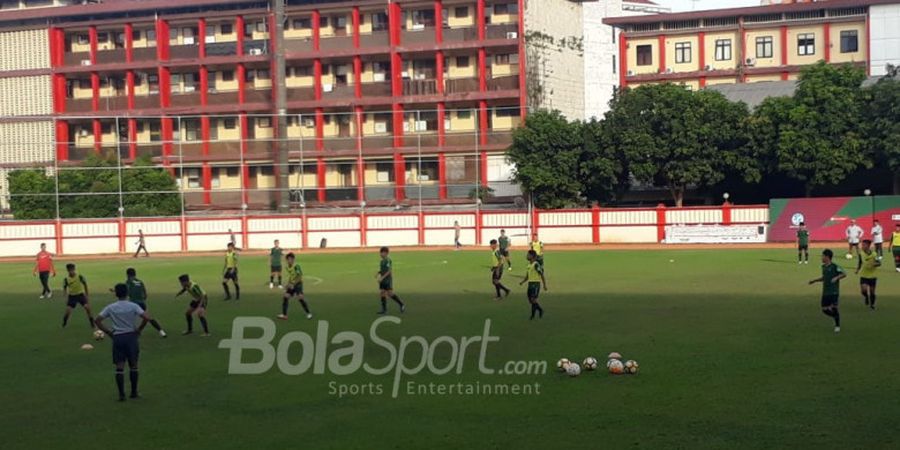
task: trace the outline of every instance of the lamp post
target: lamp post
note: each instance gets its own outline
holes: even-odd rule
[[[875,214],[875,203],[873,194],[872,190],[868,188],[864,190],[864,195],[870,199],[870,219],[872,226],[874,226]]]
[[[725,192],[722,196],[725,203],[727,204],[729,200],[730,196],[731,195],[727,192]]]

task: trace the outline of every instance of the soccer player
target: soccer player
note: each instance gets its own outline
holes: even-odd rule
[[[895,223],[895,229],[892,234],[890,246],[895,263],[895,270],[900,273],[900,223]]]
[[[543,258],[544,250],[544,245],[538,238],[538,234],[534,233],[530,244],[531,250],[535,252],[536,256],[536,261],[541,265],[543,270],[544,262],[544,256]]]
[[[76,272],[76,267],[73,263],[66,264],[67,276],[64,280],[64,293],[67,297],[67,305],[63,320],[62,326],[66,327],[69,318],[73,310],[77,305],[81,305],[85,311],[91,328],[94,329],[94,320],[91,310],[89,300],[89,292],[88,285],[85,278]]]
[[[543,267],[537,260],[538,256],[534,250],[529,250],[526,257],[528,262],[526,273],[520,284],[528,283],[527,290],[527,296],[528,300],[531,305],[531,313],[530,320],[534,319],[536,313],[539,314],[539,318],[543,318],[544,310],[538,302],[538,299],[542,284],[544,290],[547,291],[547,284],[544,276]]]
[[[117,284],[114,289],[117,301],[105,307],[99,314],[95,321],[96,326],[105,333],[111,336],[113,343],[112,347],[113,363],[116,369],[115,378],[119,395],[119,401],[125,401],[124,370],[127,361],[130,371],[129,375],[131,388],[130,398],[135,399],[139,398],[138,388],[139,335],[151,318],[138,304],[128,300],[128,287],[124,284]],[[108,328],[102,321],[108,318],[112,321],[112,327]],[[136,325],[139,318],[141,319],[140,325]]]
[[[881,263],[876,253],[872,249],[872,241],[867,239],[862,241],[862,250],[859,256],[856,274],[860,275],[860,288],[866,305],[875,310],[877,277],[877,270]]]
[[[510,257],[509,249],[510,245],[510,241],[504,229],[501,229],[499,238],[498,239],[499,248],[501,256],[503,256],[508,266],[508,270],[512,271],[512,261]]]
[[[798,264],[808,264],[809,262],[809,230],[805,227],[805,222],[801,222],[798,229],[797,233],[798,249]]]
[[[454,245],[456,250],[459,250],[462,246],[460,241],[461,231],[461,227],[458,221],[454,221]]]
[[[270,250],[270,277],[269,288],[273,290],[275,278],[277,275],[278,288],[283,289],[282,278],[282,258],[283,250],[281,249],[279,240],[274,240],[274,246]]]
[[[287,313],[289,302],[292,297],[297,297],[306,314],[307,319],[312,319],[313,316],[310,311],[308,304],[305,299],[303,287],[303,274],[301,266],[295,262],[295,255],[291,253],[286,254],[288,282],[287,287],[283,297],[282,308],[282,313],[276,317],[285,321],[288,318]]]
[[[388,297],[395,301],[399,305],[401,313],[405,312],[405,303],[393,292],[392,277],[392,261],[389,257],[389,247],[381,247],[379,252],[381,258],[379,270],[376,274],[376,278],[379,284],[381,309],[378,314],[382,315],[387,313],[387,303],[386,301]]]
[[[42,286],[42,292],[39,298],[42,299],[46,298],[48,299],[52,297],[52,291],[49,285],[49,277],[51,276],[55,277],[56,273],[53,261],[53,256],[51,252],[46,251],[46,243],[40,243],[40,251],[36,256],[36,264],[33,270],[33,275],[38,275]]]
[[[883,244],[884,240],[883,229],[878,219],[874,219],[873,226],[871,231],[872,237],[872,241],[875,247],[875,251],[878,259],[880,262],[883,258]]]
[[[845,231],[848,242],[848,250],[847,259],[852,259],[854,251],[855,249],[857,256],[859,253],[859,244],[864,232],[862,228],[857,223],[855,219],[851,219],[851,223]]]
[[[227,251],[225,256],[223,272],[223,279],[222,283],[225,293],[225,301],[231,300],[231,295],[228,283],[229,279],[233,283],[235,290],[235,296],[236,300],[240,300],[240,289],[238,277],[238,256],[233,242],[228,242]]]
[[[138,247],[133,257],[137,259],[142,249],[144,252],[146,257],[149,257],[149,253],[146,248],[145,242],[145,238],[143,232],[139,228],[138,233],[138,239],[137,243],[136,243]]]
[[[139,306],[144,311],[149,311],[146,303],[148,295],[147,294],[146,286],[141,280],[136,278],[136,271],[133,267],[126,269],[126,279],[125,284],[128,289],[128,299]],[[164,338],[167,337],[166,332],[162,329],[160,324],[154,319],[150,319],[149,322],[158,332],[160,336]],[[114,289],[110,289],[110,292],[116,293]]]
[[[821,302],[822,311],[826,315],[833,318],[835,326],[833,331],[836,333],[840,332],[840,316],[838,307],[840,290],[840,280],[846,277],[846,274],[841,267],[833,262],[833,252],[829,249],[825,249],[822,254],[822,276],[809,282],[810,285],[820,282],[823,282],[823,292]]]
[[[187,330],[181,334],[186,335],[193,334],[193,315],[196,314],[202,326],[204,331],[201,336],[205,337],[209,336],[208,324],[206,318],[206,311],[208,303],[208,297],[206,293],[198,284],[191,282],[189,275],[183,273],[178,279],[182,287],[181,291],[176,294],[176,298],[186,292],[188,292],[192,299],[185,314],[187,325]]]
[[[496,292],[495,300],[499,300],[504,297],[510,295],[510,290],[501,283],[501,279],[504,271],[504,261],[505,259],[498,247],[498,240],[490,240],[491,256],[491,262],[492,282],[495,288]],[[501,295],[502,291],[506,294]]]

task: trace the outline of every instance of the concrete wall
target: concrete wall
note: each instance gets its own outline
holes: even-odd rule
[[[527,92],[529,109],[542,108],[558,110],[569,119],[584,119],[584,52],[582,10],[581,4],[564,0],[525,0],[525,31]]]
[[[871,75],[876,76],[884,75],[886,72],[885,68],[886,64],[900,65],[900,4],[870,6],[870,21]]]

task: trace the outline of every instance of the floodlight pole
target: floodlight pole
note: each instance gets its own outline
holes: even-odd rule
[[[274,35],[274,52],[272,64],[274,75],[275,108],[277,115],[277,136],[272,149],[275,154],[274,162],[276,162],[278,211],[284,213],[289,211],[290,207],[288,152],[284,144],[287,139],[287,117],[286,72],[284,38],[285,6],[285,0],[273,0],[274,18],[274,30],[270,30]]]

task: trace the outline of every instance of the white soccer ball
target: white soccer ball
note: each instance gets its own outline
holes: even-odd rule
[[[103,340],[105,337],[105,333],[101,330],[98,329],[93,332],[93,338],[98,341]]]
[[[566,371],[568,366],[572,363],[571,362],[570,360],[566,358],[561,358],[557,363],[557,369],[562,372]]]
[[[598,364],[598,361],[593,357],[588,357],[583,360],[583,361],[582,365],[584,369],[588,371],[592,371],[596,369]]]
[[[629,360],[624,363],[624,367],[625,373],[630,374],[634,374],[638,373],[639,369],[639,366],[637,362],[633,360]]]
[[[571,377],[576,377],[580,375],[581,373],[581,367],[576,363],[570,362],[568,366],[566,368],[566,373]]]
[[[609,373],[617,375],[623,374],[625,369],[623,364],[620,360],[616,359],[612,359],[608,361],[607,366]]]
[[[608,355],[608,359],[621,359],[622,357],[620,353],[616,352],[612,352]]]
[[[82,351],[83,350],[87,351],[92,350],[94,349],[93,345],[89,344],[84,344],[80,347]]]
[[[847,260],[849,260],[853,259],[853,255],[851,254],[847,254],[846,257]]]

